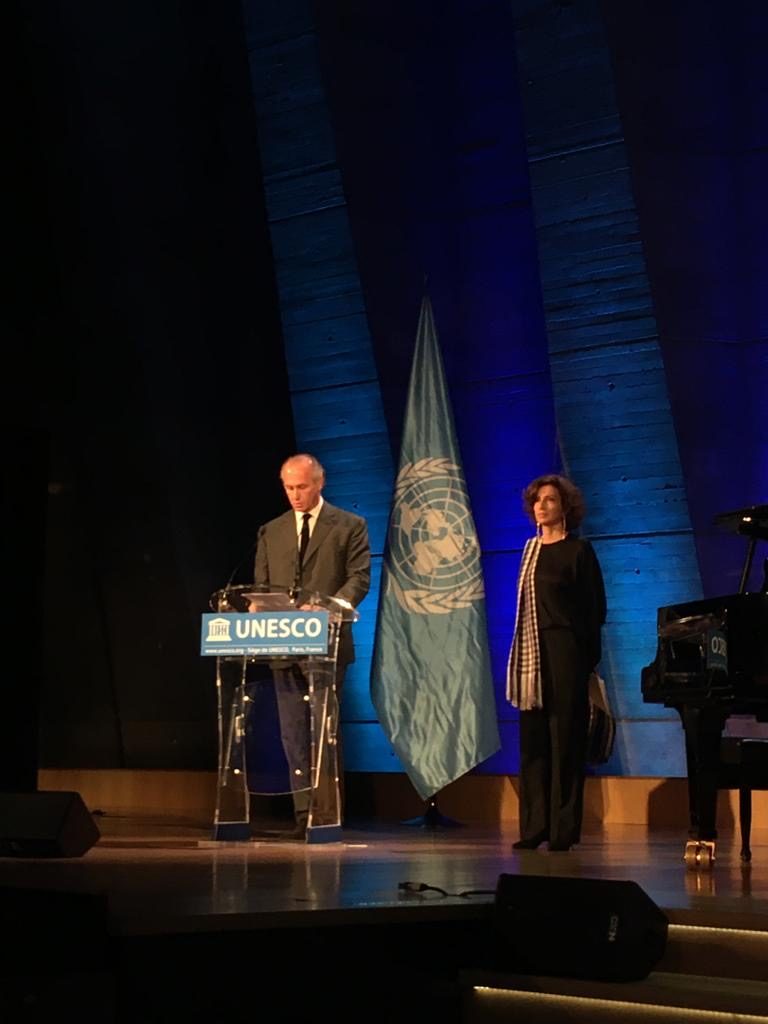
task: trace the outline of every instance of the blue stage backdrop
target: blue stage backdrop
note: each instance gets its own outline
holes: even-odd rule
[[[554,9],[523,1],[512,5],[518,20],[517,47],[553,385],[564,467],[585,493],[589,512],[582,531],[592,538],[606,577],[608,616],[604,632],[603,671],[619,722],[613,758],[603,771],[643,775],[685,773],[679,718],[659,705],[644,705],[639,685],[641,668],[654,657],[657,606],[702,596],[694,542],[623,131],[615,92],[613,71],[598,2],[583,2],[573,9]],[[570,97],[568,103],[552,103],[556,94]]]
[[[684,774],[681,730],[673,714],[641,702],[640,670],[655,654],[655,611],[662,604],[736,589],[727,544],[709,525],[714,512],[766,500],[765,351],[765,225],[758,164],[765,149],[760,120],[738,117],[740,152],[728,148],[726,110],[747,100],[741,84],[719,102],[713,142],[691,78],[705,84],[718,38],[714,22],[688,38],[682,26],[697,8],[685,1],[670,11],[631,1],[605,13],[596,0],[554,5],[537,0],[364,5],[348,0],[312,5],[306,0],[267,4],[246,0],[249,52],[297,440],[329,466],[329,497],[368,516],[376,556],[382,549],[418,309],[427,274],[470,496],[484,556],[489,625],[502,751],[476,770],[509,773],[517,771],[516,716],[503,700],[504,671],[514,611],[514,585],[521,546],[531,528],[522,515],[520,492],[535,474],[566,469],[585,490],[591,510],[583,531],[593,538],[605,571],[609,605],[603,668],[620,721],[619,741],[606,773],[661,776]],[[364,653],[346,685],[344,712],[347,769],[401,771],[375,719],[368,692],[368,660]],[[696,113],[716,159],[697,163],[695,140],[686,139],[678,151],[653,145]],[[357,629],[363,652],[370,651],[378,578]],[[739,77],[764,96],[766,72],[754,51]],[[645,99],[658,60],[665,86],[647,129]],[[621,65],[641,34],[646,75]],[[719,54],[723,88],[738,54]]]
[[[368,689],[382,554],[389,513],[393,481],[393,459],[384,417],[377,371],[373,355],[364,297],[350,230],[348,209],[335,147],[334,132],[320,70],[315,27],[309,3],[298,0],[270,4],[250,0],[245,5],[248,54],[261,153],[267,213],[272,243],[297,446],[316,455],[327,469],[326,497],[333,503],[363,515],[368,523],[373,556],[371,592],[360,606],[361,619],[356,626],[356,661],[345,678],[345,715],[362,701],[370,721]],[[353,754],[349,767],[356,767]]]
[[[768,419],[765,409],[768,386],[768,204],[764,199],[768,167],[768,65],[764,59],[768,29],[768,9],[765,5],[681,2],[662,6],[630,0],[602,6],[631,162],[643,244],[647,257],[669,390],[705,594],[737,592],[746,551],[746,541],[712,526],[716,514],[768,501]],[[763,557],[755,560],[749,588],[757,589],[763,580]]]

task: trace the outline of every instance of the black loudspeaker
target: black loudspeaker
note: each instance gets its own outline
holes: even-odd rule
[[[531,974],[611,981],[633,981],[645,978],[663,955],[667,942],[668,918],[634,881],[503,874],[498,879],[495,902],[495,914],[500,946],[499,954],[505,968],[519,974]]]
[[[78,792],[0,793],[0,857],[80,857],[100,839],[100,832]]]

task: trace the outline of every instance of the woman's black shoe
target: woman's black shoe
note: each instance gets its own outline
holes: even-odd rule
[[[512,848],[516,850],[533,850],[537,848],[548,838],[545,834],[539,834],[539,835],[526,839],[522,839],[512,844]]]

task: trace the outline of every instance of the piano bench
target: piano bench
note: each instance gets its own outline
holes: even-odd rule
[[[743,737],[736,739],[735,745],[737,753],[739,788],[739,813],[742,848],[741,849],[741,859],[746,862],[751,861],[750,837],[752,814],[751,794],[753,789],[763,790],[768,788],[768,739]]]

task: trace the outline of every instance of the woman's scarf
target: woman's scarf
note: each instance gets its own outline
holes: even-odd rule
[[[534,577],[541,546],[541,538],[535,537],[528,540],[524,547],[518,579],[515,627],[507,667],[507,699],[520,710],[529,710],[541,708],[543,704]]]

